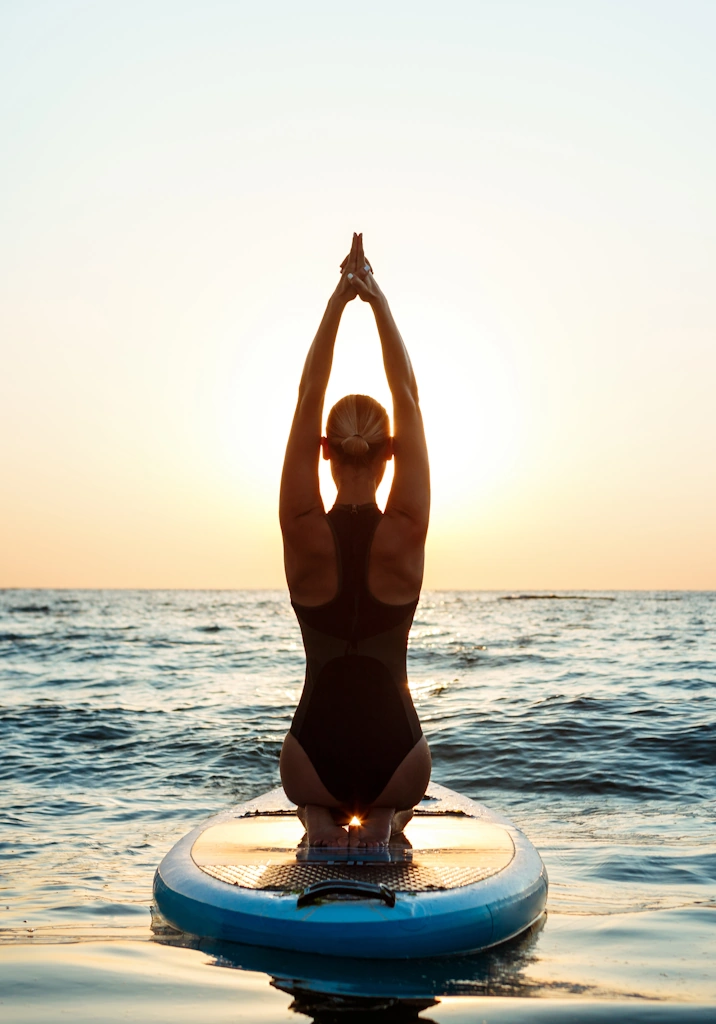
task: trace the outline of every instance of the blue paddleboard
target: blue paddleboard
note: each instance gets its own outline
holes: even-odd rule
[[[295,951],[365,958],[412,958],[478,951],[510,939],[531,926],[543,914],[547,893],[547,875],[541,857],[523,833],[504,817],[438,784],[431,784],[401,840],[380,851],[308,848],[303,828],[281,788],[213,817],[178,842],[163,859],[155,875],[154,894],[158,910],[172,926],[196,936]]]

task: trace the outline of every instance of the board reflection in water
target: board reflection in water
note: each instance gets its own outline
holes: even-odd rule
[[[292,996],[291,1010],[325,1024],[338,1017],[355,1022],[383,1017],[388,1021],[402,1022],[419,1021],[430,1024],[430,1018],[419,1014],[440,1003],[441,997],[470,996],[531,996],[534,984],[523,977],[524,970],[532,962],[534,948],[546,919],[544,914],[532,927],[515,939],[481,953],[411,960],[359,960],[248,946],[215,940],[196,939],[176,933],[157,918],[154,928],[156,942],[200,950],[211,957],[211,966],[267,974],[272,986]]]

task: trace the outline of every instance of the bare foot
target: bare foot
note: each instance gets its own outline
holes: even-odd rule
[[[335,847],[344,848],[348,847],[349,841],[348,832],[334,821],[329,808],[316,805],[307,805],[302,819],[307,829],[309,847]]]
[[[350,827],[350,846],[366,849],[376,849],[388,846],[391,834],[391,827],[394,815],[394,809],[373,807],[366,813],[361,824]]]
[[[413,816],[413,809],[407,810],[395,811],[391,808],[372,808],[365,814],[361,825],[349,827],[349,846],[361,848],[382,848],[394,843],[398,845],[411,847],[410,843],[403,831],[406,826]]]
[[[397,811],[393,814],[393,819],[391,825],[391,836],[402,835],[404,828],[412,818],[414,814],[413,809]]]

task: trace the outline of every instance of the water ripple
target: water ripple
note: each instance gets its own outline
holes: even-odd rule
[[[716,668],[714,594],[623,593],[505,594],[446,592],[424,594],[417,612],[410,645],[411,690],[432,749],[435,779],[512,813],[542,847],[553,877],[552,906],[578,913],[696,904],[715,899]],[[168,847],[199,818],[233,801],[250,797],[277,784],[279,748],[301,691],[303,668],[301,638],[285,592],[0,591],[0,774],[5,794],[2,857],[11,918],[39,917],[39,923],[147,902],[152,870]]]

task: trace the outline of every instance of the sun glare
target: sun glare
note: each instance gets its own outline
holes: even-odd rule
[[[354,815],[351,819],[349,823],[350,826],[360,826],[361,822],[359,818],[358,817]]]

